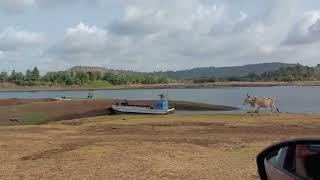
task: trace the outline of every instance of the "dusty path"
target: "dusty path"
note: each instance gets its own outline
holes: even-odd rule
[[[290,115],[252,117],[245,115],[209,115],[181,115],[159,116],[109,116],[58,122],[47,125],[32,126],[0,127],[0,179],[143,179],[257,179],[255,156],[261,149],[273,142],[293,137],[320,137],[320,116]]]

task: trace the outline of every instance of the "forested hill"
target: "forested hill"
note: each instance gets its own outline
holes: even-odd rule
[[[211,78],[213,77],[218,78],[237,77],[244,76],[250,73],[254,73],[259,75],[263,73],[277,70],[281,68],[289,67],[293,67],[297,64],[274,63],[263,63],[261,64],[253,64],[241,66],[227,67],[211,67],[197,68],[186,70],[176,71],[158,72],[155,74],[165,76],[171,79],[182,80],[193,80]]]
[[[97,72],[104,73],[121,74],[133,74],[138,72],[124,70],[120,70],[110,69],[103,67],[99,67],[83,66],[75,66],[67,70],[67,72]]]
[[[13,70],[11,73],[5,72],[0,72],[0,83],[4,83],[9,82],[21,86],[46,86],[69,85],[74,85],[96,87],[104,87],[118,85],[147,84],[163,84],[181,82],[186,82],[202,83],[220,81],[306,81],[304,80],[313,81],[320,80],[320,64],[315,67],[310,67],[297,64],[268,63],[264,64],[259,64],[234,67],[210,68],[197,68],[188,70],[173,72],[138,72],[132,71],[114,70],[98,67],[77,66],[66,71],[51,72],[41,75],[40,70],[36,67],[32,70],[28,70],[24,73]]]

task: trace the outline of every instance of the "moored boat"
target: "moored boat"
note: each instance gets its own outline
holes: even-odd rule
[[[164,115],[174,113],[175,109],[176,108],[170,108],[169,105],[168,101],[162,93],[160,96],[160,100],[157,101],[154,105],[155,106],[147,106],[129,105],[126,99],[124,103],[119,103],[117,102],[112,105],[112,110],[116,113],[120,113],[125,114],[123,113],[138,114],[149,114]]]
[[[65,96],[63,96],[55,98],[57,101],[71,101],[72,99]]]

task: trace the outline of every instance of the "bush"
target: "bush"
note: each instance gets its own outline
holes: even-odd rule
[[[239,77],[228,77],[227,80],[230,81],[241,81],[241,78]]]
[[[212,83],[216,82],[216,78],[214,77],[210,77],[212,78],[203,78],[197,79],[192,82],[196,83]]]

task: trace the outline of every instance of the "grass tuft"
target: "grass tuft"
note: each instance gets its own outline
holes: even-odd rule
[[[45,113],[34,113],[36,112],[31,113],[29,112],[24,114],[24,120],[23,124],[36,125],[47,123],[49,118],[48,117]]]

